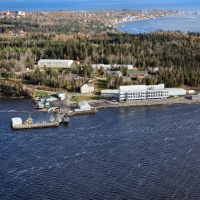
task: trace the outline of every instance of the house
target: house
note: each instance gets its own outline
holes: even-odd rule
[[[66,97],[65,92],[63,91],[57,91],[56,94],[58,98],[59,96],[60,100],[64,100]]]
[[[38,62],[38,67],[45,67],[43,66],[50,67],[55,67],[66,68],[70,68],[73,63],[73,60],[64,60],[48,59],[40,59]]]
[[[90,93],[94,92],[94,85],[92,84],[84,84],[80,86],[80,92],[83,93]]]
[[[78,109],[75,109],[75,112],[80,111],[86,111],[91,110],[91,106],[86,102],[82,101],[84,102],[79,102],[78,105]]]
[[[40,100],[42,103],[45,102],[56,101],[57,99],[57,98],[49,95],[45,95],[41,97],[40,96]]]

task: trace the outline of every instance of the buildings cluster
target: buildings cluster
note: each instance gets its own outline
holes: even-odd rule
[[[166,88],[165,89],[164,84],[160,84],[156,85],[136,85],[124,86],[120,86],[118,90],[102,90],[101,92],[101,96],[103,97],[114,98],[120,101],[142,100],[157,99],[165,99],[171,96],[186,95],[186,90],[185,90],[181,88]]]
[[[186,95],[186,90],[185,90],[181,88],[166,88],[165,89],[164,84],[160,84],[156,85],[136,85],[120,86],[118,90],[102,90],[101,92],[101,96],[104,97],[114,98],[120,101],[140,100],[157,99],[163,99],[167,98],[171,96]],[[74,61],[72,60],[58,60],[42,59],[38,61],[38,66],[41,67],[55,67],[70,68],[72,65]],[[122,67],[122,65],[111,65],[97,64],[93,64],[92,67],[98,69],[102,67],[105,71],[104,75],[105,77],[109,74],[110,74],[114,77],[120,77],[124,75],[121,72],[117,70],[113,70],[113,69]],[[144,71],[134,70],[134,69],[133,65],[123,65],[123,67],[128,67],[126,68],[130,70],[130,77],[123,77],[128,80],[128,81],[137,76],[148,77],[148,71]],[[89,82],[82,84],[80,87],[80,92],[83,93],[92,93],[95,91],[94,84],[93,84]]]
[[[0,11],[0,18],[17,18],[24,17],[28,14],[24,11]]]

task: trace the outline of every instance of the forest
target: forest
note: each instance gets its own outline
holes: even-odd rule
[[[100,63],[107,64],[119,64],[126,65],[130,64],[136,67],[140,70],[148,70],[150,77],[139,80],[135,79],[130,82],[126,83],[113,77],[109,77],[109,81],[114,84],[106,84],[110,88],[116,88],[122,84],[151,84],[164,83],[166,87],[176,87],[184,85],[195,87],[199,86],[200,82],[200,33],[189,32],[186,34],[179,31],[174,32],[170,31],[166,32],[160,30],[154,33],[142,34],[109,33],[91,38],[83,37],[79,37],[67,39],[57,38],[40,33],[29,33],[23,37],[0,37],[0,76],[8,79],[13,76],[28,80],[30,84],[34,84],[47,85],[53,87],[63,87],[67,88],[69,84],[75,84],[77,86],[89,78],[97,76],[102,76],[104,72],[103,69],[93,69],[91,65]],[[54,70],[46,69],[42,72],[36,67],[38,60],[41,59],[70,59],[81,62],[79,65],[74,64],[71,69],[67,69]],[[82,82],[76,83],[66,77],[68,73],[77,74],[82,77]],[[160,68],[157,72],[152,71],[155,68]],[[32,71],[25,72],[27,67]],[[126,73],[127,77],[130,74]],[[124,71],[125,69],[118,69]]]

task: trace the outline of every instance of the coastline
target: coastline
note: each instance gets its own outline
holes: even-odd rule
[[[182,104],[198,104],[200,103],[200,99],[190,100],[192,99],[162,99],[159,99],[155,100],[139,100],[126,102],[122,103],[118,103],[110,105],[106,105],[100,106],[102,105],[95,107],[98,109],[102,108],[115,107],[132,107],[141,106],[156,106],[165,105]]]
[[[95,106],[91,108],[94,108],[89,111],[73,112],[70,113],[69,116],[84,114],[93,114],[97,113],[99,109],[106,108],[121,108],[136,107],[140,107],[159,106],[165,106],[179,104],[198,104],[200,103],[200,99],[196,99],[194,100],[182,98],[178,99],[174,99],[170,98],[169,99],[143,100],[138,100],[126,102],[118,103],[111,103],[113,104],[107,103],[98,103],[94,101],[92,102],[88,102],[91,106]]]

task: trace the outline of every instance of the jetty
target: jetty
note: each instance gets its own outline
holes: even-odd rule
[[[65,113],[58,113],[55,118],[51,122],[35,123],[22,123],[21,118],[13,118],[12,121],[13,121],[12,124],[12,128],[16,130],[19,129],[28,129],[41,128],[58,127],[61,122],[69,122],[69,116]],[[33,120],[30,118],[26,119],[29,120]],[[20,123],[17,123],[18,122]]]
[[[44,122],[46,123],[41,123],[25,124],[12,124],[12,128],[15,129],[29,129],[40,128],[44,128],[55,127],[59,126],[59,123],[57,122]]]

